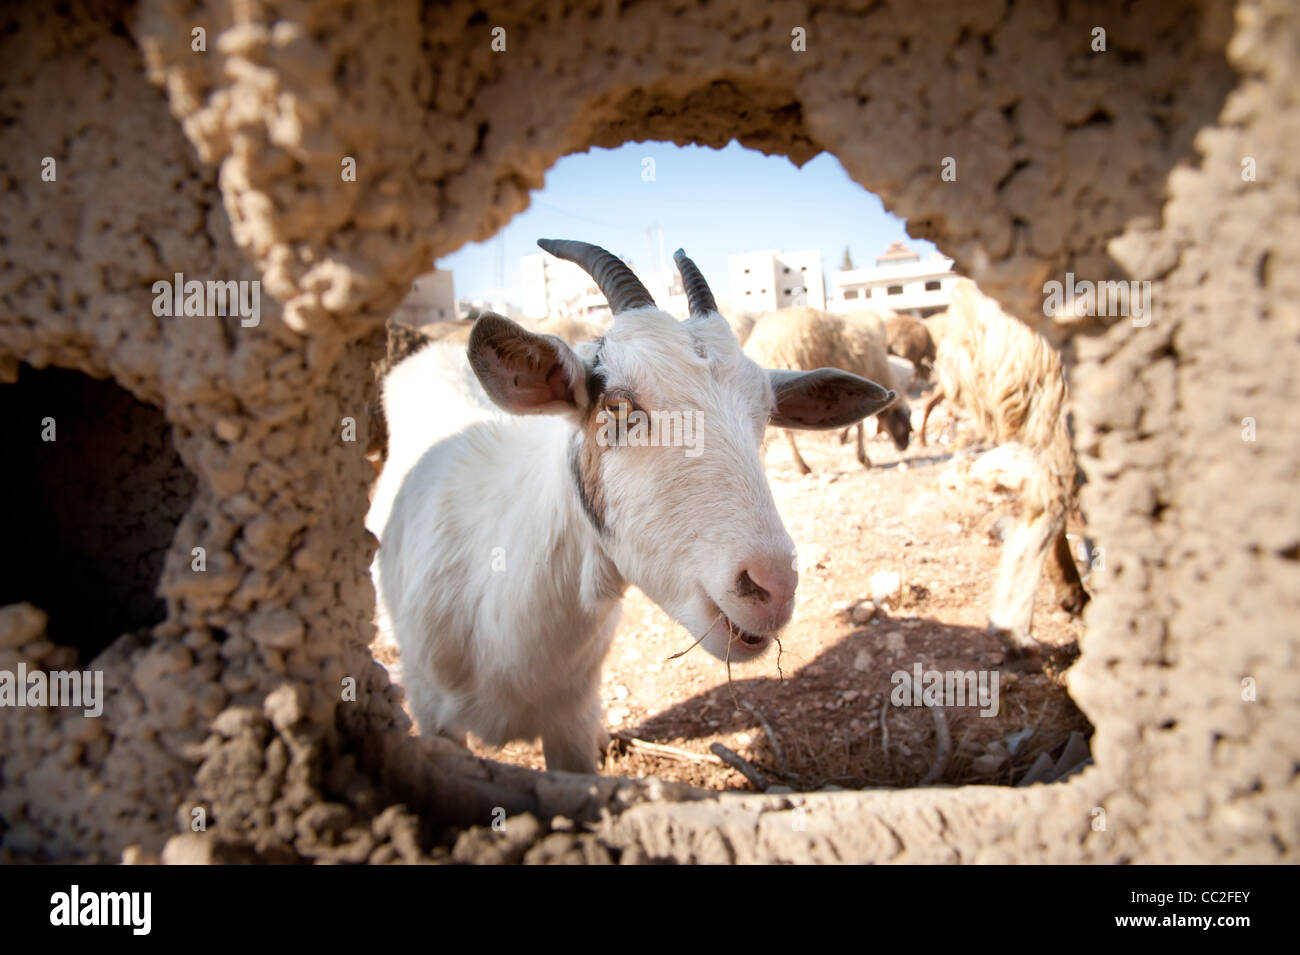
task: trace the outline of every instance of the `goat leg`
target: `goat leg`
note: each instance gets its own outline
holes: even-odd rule
[[[810,474],[811,470],[804,460],[799,451],[796,443],[794,434],[792,430],[787,429],[786,434],[790,444],[794,461],[797,468],[801,474],[806,475]]]
[[[1073,616],[1079,616],[1091,597],[1084,587],[1070,549],[1064,527],[1057,535],[1047,561],[1046,570],[1061,608]]]
[[[942,389],[937,389],[928,401],[925,406],[922,419],[919,430],[919,445],[926,448],[928,445],[926,436],[928,419],[933,409],[943,400],[944,396]]]

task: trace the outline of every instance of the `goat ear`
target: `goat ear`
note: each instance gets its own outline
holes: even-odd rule
[[[837,369],[823,368],[805,372],[769,370],[768,375],[776,397],[776,408],[770,421],[772,426],[794,429],[817,430],[840,428],[885,409],[898,398],[896,393],[862,377]]]
[[[485,313],[474,323],[467,347],[468,360],[475,374],[492,401],[507,411],[517,414],[558,413],[586,408],[588,400],[586,383],[587,366],[563,340],[555,336],[534,334],[514,322],[493,313]]]

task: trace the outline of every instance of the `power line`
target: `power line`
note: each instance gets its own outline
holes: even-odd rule
[[[532,204],[549,210],[558,214],[617,231],[631,233],[642,232],[645,227],[630,227],[625,224],[612,223],[576,214],[538,199],[534,198]]]

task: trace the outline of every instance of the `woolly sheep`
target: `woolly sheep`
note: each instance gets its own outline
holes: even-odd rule
[[[1034,467],[1022,490],[1023,515],[1005,545],[989,614],[991,628],[1008,634],[1017,650],[1034,653],[1031,630],[1034,596],[1045,562],[1062,608],[1078,615],[1089,599],[1071,555],[1065,533],[1065,523],[1074,495],[1077,471],[1065,413],[1067,391],[1059,355],[1040,335],[1007,314],[968,279],[957,281],[947,314],[931,329],[939,333],[934,367],[940,388],[925,408],[920,431],[922,445],[930,411],[944,397],[971,416],[977,429],[986,439],[999,443],[1017,441],[1031,452]]]
[[[883,320],[874,312],[858,312],[841,316],[808,307],[798,307],[769,313],[760,317],[745,346],[745,353],[765,367],[799,370],[809,370],[822,367],[836,367],[875,381],[889,383],[893,378],[884,346],[885,337]],[[899,451],[907,448],[911,432],[910,411],[900,391],[897,400],[878,414],[878,421],[885,426]],[[857,460],[865,467],[871,467],[865,448],[862,422],[857,423]],[[802,474],[812,473],[798,450],[793,433],[786,431],[796,466]]]
[[[924,321],[907,315],[891,315],[885,319],[885,326],[888,351],[892,354],[906,359],[913,364],[922,380],[928,379],[932,371],[936,352],[934,341]]]

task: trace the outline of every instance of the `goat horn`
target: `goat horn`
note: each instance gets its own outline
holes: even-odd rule
[[[656,306],[653,298],[638,278],[624,262],[603,248],[584,242],[569,240],[538,239],[537,243],[542,249],[560,258],[574,262],[584,269],[595,281],[610,305],[612,314],[616,315],[631,309]]]
[[[673,258],[682,276],[691,316],[700,315],[718,311],[715,300],[706,280],[692,260],[686,256],[683,249],[678,249],[674,254]]]

